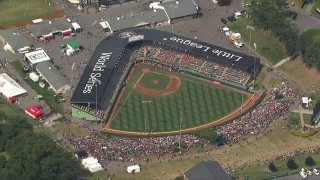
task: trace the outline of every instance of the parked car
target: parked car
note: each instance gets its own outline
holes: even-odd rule
[[[227,20],[223,18],[221,18],[221,22],[224,24],[227,24]]]
[[[308,177],[307,173],[306,172],[301,170],[299,173],[300,174],[302,178],[307,179]]]
[[[318,176],[319,175],[320,175],[319,171],[317,169],[313,169],[313,173]]]
[[[306,173],[310,176],[314,175],[312,173],[312,171],[308,170],[307,170]]]
[[[234,22],[237,20],[234,16],[233,16],[231,16],[227,18],[229,20],[227,21]]]

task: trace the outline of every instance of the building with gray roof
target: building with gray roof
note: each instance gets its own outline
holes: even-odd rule
[[[195,0],[167,0],[165,1],[153,2],[149,4],[149,9],[143,11],[139,13],[133,13],[108,19],[106,22],[101,22],[108,27],[100,27],[106,29],[112,33],[118,31],[128,29],[133,27],[137,27],[150,26],[148,27],[161,26],[171,24],[175,22],[175,21],[192,19],[197,17],[199,12],[198,11],[198,6]]]
[[[184,175],[184,179],[187,180],[230,180],[232,179],[221,166],[217,161],[203,161],[201,162],[187,171]]]
[[[35,66],[36,70],[40,75],[43,79],[45,79],[50,86],[51,89],[56,93],[66,93],[71,87],[69,82],[58,70],[50,61],[46,61],[40,63]]]
[[[193,0],[183,0],[175,1],[177,0],[174,0],[170,1],[162,2],[161,5],[163,8],[169,20],[180,19],[186,17],[192,16],[197,14],[198,12],[198,7],[197,3]]]
[[[33,45],[32,44],[31,40],[29,40],[27,35],[19,30],[20,29],[8,29],[4,30],[1,30],[0,33],[0,39],[4,44],[4,49],[7,50],[11,51],[13,53],[19,52],[22,53],[27,52],[31,50]]]
[[[73,27],[71,23],[70,23],[65,19],[57,19],[59,20],[49,21],[45,21],[37,24],[33,24],[27,27],[27,29],[31,34],[33,37],[38,38],[48,35],[57,35],[64,31],[71,31]]]

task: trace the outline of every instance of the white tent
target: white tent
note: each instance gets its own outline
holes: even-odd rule
[[[139,165],[135,165],[131,166],[128,166],[127,169],[128,174],[129,173],[133,173],[134,171],[134,173],[142,171],[141,170],[141,169]]]
[[[39,77],[36,73],[32,72],[28,74],[30,75],[29,76],[32,81],[37,82],[39,79]]]
[[[1,75],[0,73],[0,93],[2,93],[5,97],[10,98],[10,97],[14,97],[27,93],[27,91],[22,87],[7,74],[6,73],[2,73]]]
[[[97,164],[92,164],[89,166],[88,167],[89,171],[93,173],[99,171],[103,170],[103,169],[100,163],[95,163]]]
[[[90,166],[90,165],[98,163],[98,160],[96,158],[92,157],[87,157],[89,158],[86,158],[82,160],[82,164],[86,167]]]
[[[306,97],[302,97],[301,100],[303,105],[306,105],[304,106],[309,107],[310,104],[312,100],[311,99],[311,98]]]
[[[83,166],[89,170],[89,171],[93,173],[104,169],[102,167],[101,165],[96,158],[92,157],[89,157],[82,160],[82,162]]]

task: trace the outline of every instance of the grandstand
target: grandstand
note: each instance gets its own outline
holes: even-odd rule
[[[83,74],[71,99],[71,103],[74,108],[79,109],[95,116],[99,116],[99,119],[106,119],[119,92],[126,84],[125,79],[133,64],[147,62],[161,65],[176,71],[221,82],[245,90],[255,70],[260,68],[260,60],[257,58],[229,50],[210,44],[196,40],[191,40],[185,37],[162,31],[149,29],[135,30],[117,33],[101,42],[96,49]],[[96,82],[102,82],[100,85]]]

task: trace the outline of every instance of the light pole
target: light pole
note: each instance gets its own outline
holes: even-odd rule
[[[71,75],[70,80],[71,78],[70,83],[70,87],[71,85],[70,92],[72,92],[73,80],[72,82],[73,76],[73,72],[75,64],[74,62],[71,67]]]
[[[180,125],[179,129],[180,127],[179,132],[179,152],[181,148],[181,135],[182,121],[182,112],[181,110],[180,117]]]
[[[175,17],[174,16],[174,8],[178,8],[178,6],[176,5],[170,5],[170,7],[172,11],[173,17],[170,21],[172,25],[172,34],[173,32],[173,21]]]
[[[251,32],[255,30],[253,26],[247,25],[246,27],[247,31],[248,29],[250,33],[249,34],[249,55],[251,55]],[[256,62],[256,57],[254,57],[255,59],[254,65],[254,69],[253,72],[254,70],[253,74],[254,73],[253,77],[254,75],[253,80],[253,87],[252,87],[254,90],[255,78],[255,70],[256,66],[255,68]]]
[[[98,120],[98,109],[97,111],[98,107],[98,102],[97,104],[98,100],[98,84],[101,85],[101,81],[96,78],[95,77],[94,83],[96,87],[96,91],[95,96],[96,94],[95,101],[96,101],[95,104],[96,114],[95,112],[96,118],[96,123]]]
[[[152,101],[148,100],[142,100],[142,104],[146,104],[146,110],[144,119],[145,123],[144,122],[145,126],[144,124],[145,128],[145,134],[146,132],[146,128],[147,114],[148,104],[152,103]]]

